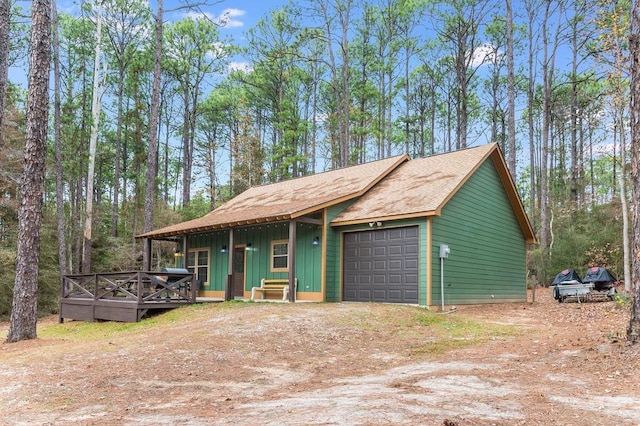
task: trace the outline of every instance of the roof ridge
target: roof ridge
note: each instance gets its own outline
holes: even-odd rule
[[[273,182],[269,182],[250,186],[248,189],[265,187],[266,186],[278,184],[285,182],[290,182],[312,177],[340,171],[347,171],[354,168],[373,165],[379,162],[386,161],[394,159],[398,159],[405,156],[410,160],[411,158],[406,154],[401,154],[392,156],[380,159],[362,163],[358,164],[350,165],[344,167],[340,167],[333,169],[323,171],[301,176],[292,177]]]

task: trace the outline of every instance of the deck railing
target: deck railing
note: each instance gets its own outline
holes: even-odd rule
[[[195,279],[193,274],[169,272],[135,271],[129,272],[86,274],[75,274],[63,275],[63,282],[61,293],[61,299],[86,299],[135,302],[139,304],[161,302],[195,302],[197,289]]]

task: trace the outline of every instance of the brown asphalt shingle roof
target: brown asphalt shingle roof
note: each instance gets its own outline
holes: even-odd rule
[[[498,145],[493,143],[481,146],[409,161],[409,157],[405,155],[305,177],[251,188],[203,217],[146,233],[137,237],[161,238],[272,221],[284,221],[309,214],[344,201],[361,197],[341,213],[331,222],[332,227],[362,223],[439,215],[442,208],[474,172],[488,159],[492,160],[527,242],[535,243],[536,238]]]
[[[437,213],[448,199],[475,170],[496,146],[494,143],[474,148],[461,150],[448,153],[409,161],[397,169],[355,203],[340,214],[331,223],[331,225],[367,222],[373,220],[387,220],[399,217],[425,216],[431,214]]]
[[[492,158],[517,218],[528,242],[535,242],[535,237],[499,148],[496,143],[481,146],[409,161],[401,165],[358,200],[332,220],[331,226],[339,226],[370,222],[439,215],[441,210],[448,201],[466,181],[488,158]]]
[[[148,237],[159,238],[230,227],[279,220],[287,220],[308,214],[328,206],[360,196],[398,166],[409,159],[406,154],[378,161],[267,185],[253,187],[244,192],[203,217],[146,233],[138,236],[140,238]]]

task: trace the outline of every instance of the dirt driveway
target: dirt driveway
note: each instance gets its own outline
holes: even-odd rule
[[[171,315],[150,324],[84,324],[70,321],[59,327],[51,317],[40,324],[58,332],[57,336],[0,346],[0,425],[228,425],[640,425],[640,347],[629,347],[623,340],[629,314],[612,303],[556,303],[547,289],[538,289],[536,303],[460,307],[454,312],[439,315],[437,319],[473,320],[489,326],[507,327],[492,338],[475,340],[470,326],[468,335],[451,337],[443,349],[428,325],[415,323],[417,307],[367,304],[256,303],[214,304],[188,308],[188,318],[173,322]],[[73,337],[84,327],[91,327],[91,337]],[[6,324],[0,324],[0,331],[6,336]]]

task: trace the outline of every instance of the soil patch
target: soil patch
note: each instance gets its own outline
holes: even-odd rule
[[[640,425],[640,345],[630,346],[623,340],[630,314],[614,302],[556,303],[549,289],[537,289],[535,303],[464,306],[438,317],[477,321],[488,326],[508,327],[509,331],[477,342],[472,335],[452,335],[443,349],[432,343],[438,341],[426,325],[414,323],[419,307],[354,303],[326,304],[249,303],[214,304],[190,308],[188,321],[160,321],[146,328],[123,325],[119,332],[99,330],[91,339],[73,339],[74,321],[58,326],[53,316],[39,324],[62,328],[65,336],[0,345],[2,425],[52,424],[113,425],[141,424],[216,425],[388,424],[427,425]],[[7,324],[0,324],[5,337]]]

